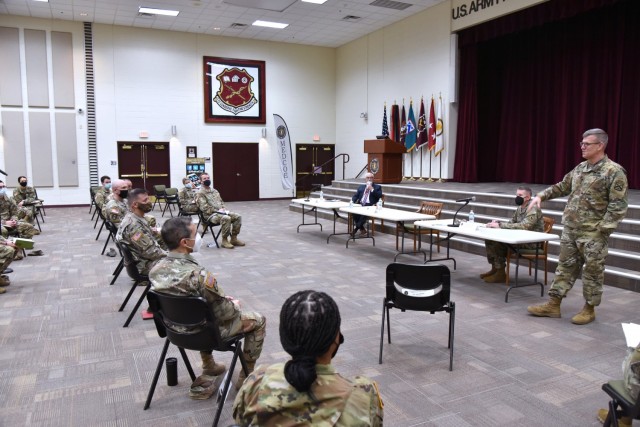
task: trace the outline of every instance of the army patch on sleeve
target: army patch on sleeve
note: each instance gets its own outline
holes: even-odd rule
[[[217,292],[218,291],[217,282],[217,281],[213,274],[205,270],[204,269],[201,273],[202,277],[203,275],[204,284],[206,288],[211,289]]]
[[[142,236],[142,232],[140,231],[139,231],[132,236],[132,240],[137,242]]]
[[[619,192],[623,190],[623,186],[621,182],[620,183],[619,181],[614,183],[614,189]]]

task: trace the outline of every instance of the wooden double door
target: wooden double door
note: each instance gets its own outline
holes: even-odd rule
[[[169,144],[166,142],[144,142],[134,141],[132,142],[120,141],[117,144],[119,178],[132,180],[133,188],[145,188],[150,194],[154,194],[153,185],[164,185],[170,188],[170,165]]]
[[[212,143],[212,185],[219,191],[222,198],[225,202],[238,201],[248,201],[259,200],[259,143]]]
[[[327,186],[331,184],[335,177],[335,160],[325,164],[335,156],[335,145],[331,144],[296,144],[296,188],[297,196],[301,197],[311,190],[313,185],[317,188],[320,185]]]

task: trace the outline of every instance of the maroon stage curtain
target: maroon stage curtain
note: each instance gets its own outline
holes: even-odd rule
[[[582,159],[578,143],[584,130],[597,127],[605,129],[609,134],[608,155],[627,169],[630,188],[640,188],[639,155],[640,129],[640,2],[619,0],[552,0],[539,6],[475,27],[460,34],[460,96],[454,180],[462,182],[490,182],[495,181],[541,183],[556,183]],[[527,29],[514,32],[517,27]]]

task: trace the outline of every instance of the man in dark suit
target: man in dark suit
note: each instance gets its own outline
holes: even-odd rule
[[[376,204],[382,196],[382,187],[379,185],[374,183],[374,176],[371,172],[365,173],[366,184],[359,186],[355,194],[352,198],[352,202],[361,204],[363,206],[371,206]],[[367,216],[353,215],[354,224],[353,235],[359,230],[361,235],[366,235],[367,231],[365,230],[364,225],[367,220]]]

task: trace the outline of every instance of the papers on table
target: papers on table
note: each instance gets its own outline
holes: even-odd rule
[[[623,332],[624,332],[627,344],[628,347],[632,348],[636,348],[640,343],[640,325],[632,323],[622,323]]]

